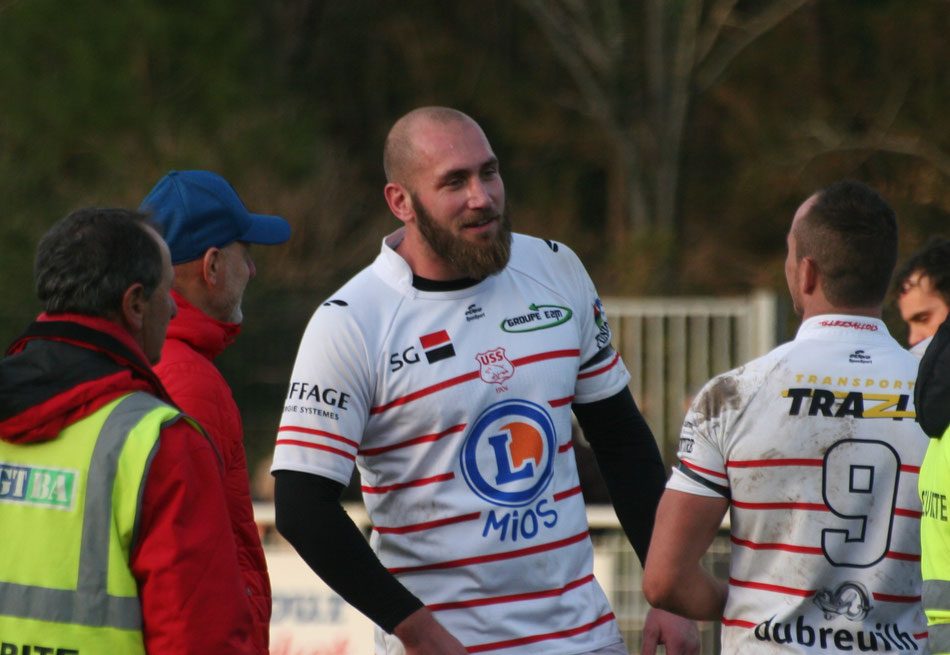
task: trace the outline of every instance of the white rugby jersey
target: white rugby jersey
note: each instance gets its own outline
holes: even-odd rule
[[[355,463],[360,470],[364,501],[374,526],[370,542],[381,562],[431,609],[439,621],[472,652],[570,654],[592,650],[622,640],[606,597],[592,573],[593,555],[571,440],[571,404],[602,400],[622,391],[630,376],[610,344],[610,331],[593,284],[576,255],[563,245],[514,234],[510,263],[501,273],[463,290],[430,292],[414,289],[408,264],[393,250],[404,233],[400,230],[384,240],[381,254],[317,310],[306,329],[296,361],[278,435],[273,467],[315,474],[348,484]],[[402,653],[399,640],[377,629],[377,653]]]
[[[667,487],[698,495],[722,495],[730,498],[731,546],[729,593],[722,623],[723,653],[800,653],[912,651],[927,652],[927,622],[920,605],[920,569],[918,472],[929,441],[914,419],[913,394],[918,361],[890,337],[882,321],[858,316],[822,315],[804,321],[793,341],[744,366],[714,378],[699,393],[685,419],[679,445],[680,464]]]

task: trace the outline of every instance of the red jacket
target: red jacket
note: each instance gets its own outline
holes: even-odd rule
[[[225,475],[224,481],[231,524],[247,594],[251,601],[257,653],[268,653],[271,595],[264,554],[253,512],[243,439],[241,416],[228,385],[212,360],[231,344],[240,330],[240,326],[215,320],[192,305],[178,293],[172,292],[178,307],[178,314],[170,323],[160,362],[154,368],[176,405],[202,425],[214,441],[224,461]]]
[[[139,587],[146,652],[166,655],[251,655],[254,651],[250,632],[251,612],[243,587],[233,540],[229,539],[220,461],[208,439],[185,421],[177,421],[161,431],[159,446],[149,468],[143,493],[138,540],[130,555],[130,567]],[[0,362],[0,439],[24,444],[55,439],[63,428],[90,414],[117,397],[136,390],[149,392],[169,402],[169,397],[149,367],[143,352],[126,331],[110,320],[72,315],[41,316]]]

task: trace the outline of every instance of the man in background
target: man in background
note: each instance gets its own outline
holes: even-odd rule
[[[917,494],[917,475],[928,441],[914,420],[913,390],[918,361],[890,337],[880,316],[897,254],[897,220],[892,210],[876,192],[857,182],[841,182],[816,192],[797,209],[787,239],[786,278],[795,309],[804,319],[794,340],[739,368],[713,378],[698,394],[684,420],[678,455],[680,460],[661,502],[644,575],[644,592],[651,603],[696,619],[721,621],[723,653],[814,653],[864,651],[927,651],[927,627],[921,604],[920,533],[921,502]],[[729,581],[714,578],[699,563],[716,535],[727,508],[730,512],[731,548]]]
[[[950,493],[950,319],[939,327],[921,360],[914,392],[918,422],[931,440],[919,475],[919,491],[924,509],[921,521],[921,568],[923,580],[922,603],[928,618],[928,639],[932,655],[950,655],[950,522],[947,515],[946,500]]]
[[[317,309],[303,337],[284,409],[274,458],[277,528],[330,586],[377,624],[377,654],[448,655],[487,651],[523,655],[628,654],[606,596],[593,574],[593,551],[571,441],[572,407],[593,448],[623,528],[643,561],[665,475],[658,448],[627,387],[629,375],[610,343],[611,332],[593,284],[577,256],[565,245],[511,233],[499,163],[481,127],[466,114],[442,106],[412,110],[393,125],[384,149],[385,199],[402,227],[383,239],[381,255]],[[661,641],[671,655],[698,652],[698,632],[689,621],[651,610],[644,631],[644,653]],[[356,464],[360,469],[364,499],[374,526],[371,547],[338,502]]]
[[[168,249],[145,215],[127,210],[91,208],[75,211],[50,229],[38,245],[35,266],[36,291],[45,310],[0,360],[0,526],[0,652],[73,655],[96,653],[175,655],[251,655],[250,615],[228,521],[219,459],[206,435],[176,409],[149,365],[158,361],[175,304],[170,294],[173,274]]]
[[[910,256],[895,274],[894,287],[897,294],[897,302],[901,317],[908,326],[908,341],[911,351],[920,359],[937,330],[947,317],[950,310],[950,240],[942,237],[934,237],[921,249]]]
[[[175,273],[172,295],[177,306],[177,314],[170,324],[160,363],[154,368],[177,406],[202,425],[216,444],[224,463],[229,515],[254,621],[254,638],[258,653],[268,653],[271,598],[266,563],[253,512],[244,445],[241,415],[228,385],[212,361],[238,336],[243,318],[242,300],[248,281],[255,276],[255,267],[249,251],[250,244],[280,244],[290,238],[290,225],[281,217],[249,213],[230,184],[213,172],[199,170],[171,171],[160,180],[144,200],[141,209],[150,213],[153,221],[163,228]]]

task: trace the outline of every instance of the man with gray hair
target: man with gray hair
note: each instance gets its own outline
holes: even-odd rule
[[[176,408],[149,365],[157,362],[175,305],[170,294],[173,274],[168,247],[144,214],[128,210],[91,208],[70,213],[40,240],[35,263],[36,290],[45,311],[9,349],[0,364],[0,522],[5,532],[0,544],[0,651],[7,653],[237,654],[250,655],[250,614],[229,529],[219,461],[213,445],[196,424]]]
[[[252,244],[272,245],[284,242],[290,237],[290,225],[280,217],[249,212],[230,183],[214,172],[202,170],[171,171],[161,178],[143,201],[141,207],[163,231],[175,272],[172,294],[178,313],[170,322],[161,360],[154,369],[177,406],[201,424],[216,445],[224,466],[224,481],[230,519],[254,624],[253,633],[257,655],[266,655],[269,649],[269,628],[272,600],[266,562],[253,510],[245,452],[242,417],[229,385],[213,361],[239,336],[244,316],[242,306],[244,291],[257,271],[250,250]]]

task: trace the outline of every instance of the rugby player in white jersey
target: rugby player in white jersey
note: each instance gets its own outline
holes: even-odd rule
[[[891,338],[879,316],[897,255],[897,223],[893,211],[875,191],[857,182],[841,182],[816,192],[797,209],[787,239],[786,278],[795,309],[804,319],[794,340],[743,366],[712,379],[697,396],[683,424],[678,455],[680,462],[661,501],[645,570],[644,591],[651,603],[693,618],[722,621],[722,652],[755,654],[907,651],[927,652],[927,626],[921,606],[919,470],[928,442],[914,418],[913,392],[918,360]],[[730,510],[731,546],[729,580],[716,579],[698,563]]]
[[[279,430],[274,460],[277,527],[321,578],[377,624],[376,654],[453,655],[469,652],[527,655],[627,654],[616,620],[593,573],[593,554],[571,439],[572,408],[591,443],[625,532],[643,562],[665,476],[658,449],[627,388],[629,375],[610,343],[610,330],[594,287],[578,258],[566,246],[510,232],[499,164],[481,128],[470,117],[449,108],[427,107],[408,113],[389,131],[384,154],[386,203],[404,226],[384,239],[379,257],[319,307],[303,335]],[[670,655],[698,652],[698,634],[693,623],[666,612],[650,611],[644,631],[644,654],[664,642]],[[364,500],[374,526],[369,545],[338,503],[355,466],[359,466]]]

